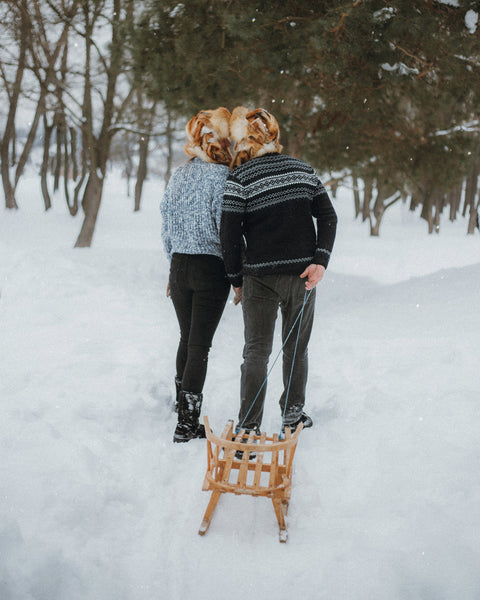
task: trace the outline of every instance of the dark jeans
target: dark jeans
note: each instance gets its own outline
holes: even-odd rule
[[[177,377],[181,380],[183,390],[193,393],[201,393],[206,377],[208,356],[214,335],[224,309],[230,288],[222,260],[212,255],[191,255],[175,253],[172,258],[169,279],[171,296],[175,309],[180,328],[180,339],[176,360]]]
[[[249,428],[259,427],[262,421],[266,389],[266,385],[259,391],[266,378],[268,362],[272,348],[275,323],[279,305],[281,309],[282,321],[282,343],[284,342],[302,308],[305,297],[305,280],[297,276],[285,275],[271,275],[262,277],[244,276],[242,300],[245,332],[244,360],[241,370],[241,403],[239,415],[239,426]],[[308,297],[304,310],[299,333],[299,320],[295,326],[283,350],[283,378],[284,390],[280,399],[280,407],[286,424],[297,422],[302,413],[305,402],[305,392],[308,370],[308,345],[313,323],[315,299],[315,288]],[[292,364],[298,334],[298,343],[292,369]]]

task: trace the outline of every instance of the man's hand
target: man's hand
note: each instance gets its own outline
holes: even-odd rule
[[[166,296],[169,297],[170,297],[171,293],[170,292],[170,284],[168,281],[166,291]]]
[[[233,302],[234,302],[234,305],[238,305],[241,302],[242,298],[242,287],[233,287],[234,292],[235,294]]]
[[[325,271],[325,267],[321,265],[311,264],[305,270],[300,276],[302,278],[307,277],[307,281],[305,283],[305,287],[308,291],[312,289],[320,282],[324,275]]]

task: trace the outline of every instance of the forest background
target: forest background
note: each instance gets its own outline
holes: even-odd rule
[[[22,209],[17,187],[29,164],[37,169],[46,211],[61,194],[73,216],[84,216],[75,246],[91,246],[109,165],[121,163],[128,188],[135,180],[133,210],[140,210],[143,184],[150,169],[167,180],[180,156],[186,119],[204,108],[245,106],[267,108],[278,118],[284,151],[311,162],[334,197],[338,186],[350,186],[357,219],[370,222],[370,235],[378,235],[385,210],[403,200],[426,221],[428,233],[440,232],[441,215],[453,221],[460,215],[466,218],[468,235],[478,227],[480,158],[480,31],[476,0],[423,0],[287,1],[193,0],[182,3],[163,0],[1,0],[0,5],[0,143],[1,176],[7,209]]]

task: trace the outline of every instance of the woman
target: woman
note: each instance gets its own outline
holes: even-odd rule
[[[206,437],[204,428],[199,422],[208,357],[213,337],[224,309],[230,288],[222,258],[219,234],[223,193],[231,159],[229,136],[230,111],[221,107],[214,110],[201,111],[189,121],[186,128],[187,143],[184,149],[190,160],[175,171],[167,187],[161,204],[162,224],[162,236],[166,252],[171,263],[167,295],[171,295],[180,328],[180,339],[176,360],[176,383],[178,421],[173,438],[173,442],[187,442],[194,438]]]

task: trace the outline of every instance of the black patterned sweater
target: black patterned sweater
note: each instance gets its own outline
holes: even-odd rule
[[[223,200],[220,232],[222,251],[226,269],[231,285],[241,287],[244,274],[259,276],[274,274],[285,274],[300,275],[309,264],[319,264],[327,267],[333,246],[336,232],[337,217],[327,192],[312,167],[297,158],[277,153],[271,153],[253,159],[234,169],[227,178]]]

